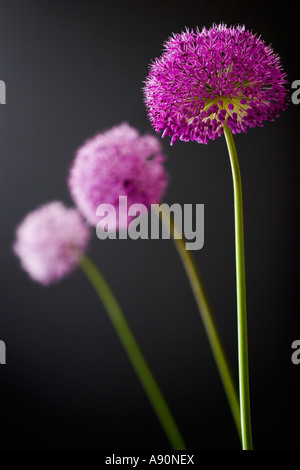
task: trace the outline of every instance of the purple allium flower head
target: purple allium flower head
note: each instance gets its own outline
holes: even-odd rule
[[[281,67],[279,58],[263,40],[243,26],[229,27],[221,23],[208,29],[204,28],[200,31],[187,30],[168,39],[164,45],[164,53],[150,65],[150,71],[145,83],[144,95],[150,121],[157,132],[163,132],[163,137],[171,135],[171,145],[178,139],[185,141],[197,141],[202,144],[223,134],[223,123],[226,123],[233,133],[246,131],[247,127],[262,126],[265,120],[273,121],[287,105],[286,79]]]
[[[101,204],[110,204],[119,210],[119,196],[127,196],[127,206],[137,203],[144,204],[148,209],[151,204],[159,203],[163,197],[168,183],[168,176],[163,164],[165,160],[160,141],[156,136],[148,135],[141,136],[138,131],[126,123],[122,123],[88,140],[77,152],[73,163],[71,167],[68,182],[70,192],[75,203],[90,224],[97,225],[99,218],[96,214],[97,207]],[[131,219],[126,217],[116,221],[116,228],[125,228]]]
[[[20,259],[22,266],[32,279],[44,285],[47,285],[58,281],[75,269],[79,261],[87,246],[90,236],[90,229],[84,221],[78,211],[74,208],[67,208],[60,202],[53,202],[39,207],[27,215],[16,231],[16,239],[13,248],[15,253]]]

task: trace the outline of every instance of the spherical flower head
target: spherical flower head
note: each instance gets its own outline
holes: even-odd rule
[[[41,206],[27,215],[16,231],[16,239],[13,248],[14,252],[20,259],[22,267],[29,275],[34,280],[44,285],[47,285],[60,280],[74,270],[78,264],[82,255],[85,251],[90,237],[90,229],[84,221],[79,212],[73,208],[67,208],[60,202],[53,202],[48,204]]]
[[[165,42],[163,55],[151,64],[150,71],[145,83],[144,95],[150,121],[157,132],[163,132],[163,137],[170,136],[172,145],[177,139],[206,143],[222,134],[224,122],[235,133],[247,130],[247,127],[262,126],[265,120],[273,121],[287,105],[287,91],[285,87],[286,81],[279,59],[270,46],[265,45],[264,41],[243,26],[229,27],[221,23],[208,29],[186,31],[179,34],[175,34]]]
[[[127,196],[127,207],[133,204],[142,204],[148,209],[152,204],[159,203],[163,197],[168,183],[168,176],[163,164],[165,160],[160,141],[156,136],[148,135],[141,136],[138,131],[126,123],[121,124],[95,136],[87,141],[77,152],[69,173],[68,183],[71,195],[75,203],[90,224],[96,226],[100,219],[96,214],[98,206],[102,204],[112,204],[116,210],[116,228],[126,228],[131,218],[118,217],[120,196]]]

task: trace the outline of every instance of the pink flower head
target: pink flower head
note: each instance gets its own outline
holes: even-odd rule
[[[101,204],[110,204],[119,210],[119,196],[126,196],[128,206],[137,203],[142,204],[148,208],[153,204],[160,202],[165,192],[168,180],[168,176],[163,165],[165,159],[159,139],[155,136],[149,135],[141,136],[138,131],[127,124],[123,123],[90,139],[78,150],[71,168],[68,181],[69,189],[75,203],[90,224],[96,226],[100,218],[96,215],[97,207]],[[117,228],[125,228],[129,222],[129,218],[116,220]]]
[[[16,239],[13,248],[15,253],[20,259],[23,269],[28,273],[31,278],[40,283],[46,285],[58,281],[75,269],[79,261],[87,246],[90,236],[90,229],[85,223],[76,209],[72,208],[67,208],[60,202],[54,202],[41,206],[27,215],[16,231]]]
[[[178,139],[203,143],[220,136],[223,132],[223,124],[226,123],[233,133],[246,131],[247,127],[262,126],[265,120],[273,121],[287,105],[287,95],[285,75],[282,70],[279,57],[275,54],[270,46],[266,46],[261,38],[241,26],[228,28],[223,23],[207,29],[187,31],[174,35],[165,42],[163,55],[151,64],[150,71],[145,83],[144,95],[150,121],[157,132],[163,132],[163,136],[171,136],[171,145]]]

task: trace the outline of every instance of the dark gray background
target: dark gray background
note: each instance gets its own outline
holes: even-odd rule
[[[298,37],[296,12],[291,9],[254,1],[137,1],[0,0],[0,77],[7,85],[7,104],[0,107],[0,189],[1,237],[0,260],[0,337],[7,345],[7,366],[0,366],[1,449],[169,449],[169,445],[98,299],[80,270],[58,285],[45,288],[30,281],[11,252],[15,228],[25,214],[40,204],[55,200],[72,204],[66,185],[68,169],[77,148],[89,136],[126,120],[142,132],[153,131],[148,121],[141,91],[150,60],[161,54],[162,44],[172,32],[179,32],[186,27],[210,27],[213,22],[240,23],[259,33],[281,56],[290,84],[300,76],[296,51]],[[291,342],[300,337],[298,298],[298,248],[296,224],[298,220],[299,122],[300,106],[291,105],[276,121],[236,137],[244,190],[246,262],[249,330],[249,354],[254,446],[258,449],[299,449],[299,368],[291,363]],[[94,237],[90,252],[114,290],[150,365],[172,409],[189,449],[239,449],[239,441],[205,334],[183,270],[171,241],[101,241]],[[235,374],[237,365],[233,209],[232,181],[224,137],[205,145],[178,142],[171,148],[168,139],[163,141],[171,181],[165,200],[169,203],[205,203],[205,246],[194,254],[206,286]]]

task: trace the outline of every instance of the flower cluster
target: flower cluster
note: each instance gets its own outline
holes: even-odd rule
[[[162,136],[170,136],[172,145],[177,139],[206,143],[222,134],[224,122],[234,133],[246,131],[247,127],[262,126],[264,120],[273,120],[287,105],[286,79],[281,67],[279,58],[263,40],[243,26],[231,27],[221,24],[207,29],[186,31],[179,34],[175,34],[165,42],[163,55],[151,64],[150,71],[145,83],[144,95],[150,121],[157,132],[163,132]]]
[[[221,24],[208,29],[192,30],[173,35],[165,44],[165,49],[161,57],[153,62],[144,89],[145,101],[150,119],[155,130],[165,136],[171,136],[171,145],[179,138],[184,141],[192,140],[203,143],[222,135],[225,123],[234,133],[244,131],[249,127],[261,126],[265,120],[273,120],[287,105],[286,81],[279,58],[261,38],[241,26],[228,28]],[[78,150],[69,173],[68,186],[75,204],[88,223],[95,226],[98,222],[97,209],[100,204],[110,204],[119,209],[119,196],[127,196],[128,206],[139,202],[148,208],[153,204],[161,202],[168,183],[168,176],[164,166],[165,159],[160,141],[152,135],[141,136],[136,129],[124,123],[88,139]],[[75,268],[86,248],[90,236],[89,229],[76,209],[67,209],[61,203],[55,202],[39,208],[28,215],[17,230],[14,252],[20,257],[22,265],[32,278],[44,284],[57,281]],[[126,227],[130,221],[128,217],[116,221],[118,229]]]
[[[78,151],[71,167],[68,182],[71,195],[75,203],[90,224],[97,225],[99,218],[96,214],[97,207],[102,203],[111,204],[117,209],[119,208],[119,196],[127,196],[128,205],[139,203],[144,205],[148,208],[153,204],[160,202],[165,192],[168,181],[168,176],[163,165],[165,158],[162,152],[162,146],[157,137],[150,135],[140,136],[137,130],[127,124],[123,123],[95,136],[87,141]],[[129,219],[117,221],[117,228],[123,228],[122,224],[128,224]]]
[[[32,279],[45,285],[58,281],[75,269],[82,255],[85,251],[90,237],[90,230],[77,210],[73,208],[67,208],[60,202],[53,202],[39,207],[27,215],[16,231],[16,238],[13,249],[16,255],[20,258],[23,269],[29,274]]]
[[[99,204],[112,204],[117,210],[119,203],[119,196],[127,196],[128,205],[139,203],[144,204],[148,209],[152,203],[160,203],[166,189],[168,181],[168,175],[163,165],[165,158],[158,138],[150,135],[140,136],[137,130],[126,124],[121,124],[87,141],[78,151],[71,168],[68,182],[71,194],[78,209],[72,208],[66,208],[61,202],[53,202],[40,207],[27,215],[16,231],[16,240],[13,247],[16,255],[20,258],[22,266],[31,278],[45,285],[58,281],[75,269],[86,249],[90,236],[90,228],[87,224],[97,225],[98,220],[96,213]],[[123,225],[130,223],[130,217],[122,218]],[[120,222],[117,228],[123,228]]]

